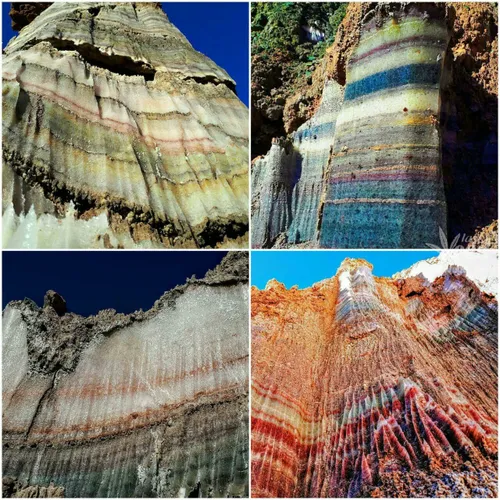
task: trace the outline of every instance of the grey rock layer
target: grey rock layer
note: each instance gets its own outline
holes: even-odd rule
[[[151,309],[126,315],[108,309],[86,318],[68,311],[60,316],[50,304],[40,309],[29,299],[9,303],[3,314],[3,473],[10,491],[29,491],[34,494],[46,494],[53,484],[68,497],[182,497],[189,496],[248,496],[248,254],[238,252],[226,256],[218,267],[201,279],[191,278],[187,283],[164,294]]]

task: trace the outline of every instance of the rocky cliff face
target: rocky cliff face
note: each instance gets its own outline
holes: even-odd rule
[[[246,238],[248,220],[248,111],[235,94],[235,83],[224,70],[196,51],[168,19],[158,4],[140,3],[54,3],[31,22],[7,46],[3,59],[3,217],[4,245],[11,247],[198,247],[243,244]]]
[[[336,31],[345,13],[347,4],[335,2],[252,2],[251,6],[252,46],[252,72],[251,76],[252,98],[251,124],[252,128],[251,141],[252,159],[269,151],[273,138],[284,138],[286,134],[293,132],[308,119],[312,117],[311,106],[314,101],[317,109],[324,81],[310,85],[315,68],[322,63],[324,52],[334,39]],[[316,30],[322,35],[315,41],[306,33],[308,29]],[[309,92],[310,87],[314,87],[315,92]]]
[[[248,258],[246,253],[228,254],[221,265],[201,279],[193,279],[163,295],[149,311],[124,315],[108,309],[95,316],[84,317],[62,310],[60,297],[51,291],[42,309],[27,299],[9,304],[3,314],[3,474],[6,493],[61,494],[70,497],[210,497],[243,496],[248,494]]]
[[[337,123],[334,145],[331,158],[331,172],[325,186],[325,197],[320,234],[321,247],[347,248],[421,248],[428,244],[439,244],[439,230],[446,227],[446,206],[440,158],[440,139],[437,123],[440,112],[440,91],[445,79],[443,63],[449,36],[446,26],[444,9],[425,5],[406,8],[382,5],[365,16],[360,40],[349,61],[343,105]]]
[[[265,157],[254,160],[252,176],[252,246],[258,248],[264,247],[308,244],[317,239],[318,213],[330,151],[333,143],[336,121],[342,100],[343,88],[331,80],[324,87],[321,104],[316,114],[299,128],[292,136],[290,144],[285,141],[275,141],[270,151]]]
[[[299,244],[331,248],[421,248],[431,244],[440,247],[454,242],[457,237],[468,242],[478,229],[490,225],[497,216],[497,184],[496,119],[497,17],[496,8],[490,4],[479,4],[469,7],[465,4],[384,4],[364,3],[350,5],[333,45],[313,75],[311,84],[301,92],[307,95],[335,82],[344,88],[337,96],[337,106],[341,109],[331,120],[330,155],[324,162],[320,201],[315,215],[317,231],[310,240],[289,232],[293,219],[285,204],[278,203],[270,215],[258,210],[261,205],[272,204],[274,200],[268,200],[269,180],[260,173],[267,158],[255,160],[253,167],[254,190],[262,203],[251,206],[255,227],[281,228],[281,237],[271,238],[256,237],[255,246],[278,246]],[[480,231],[470,244],[477,248],[494,248],[496,225],[491,225],[486,237]],[[289,174],[292,184],[282,188],[293,193],[298,176]],[[316,100],[310,100],[309,112],[321,113]],[[296,172],[292,154],[292,161],[282,170]],[[304,196],[297,203],[309,208],[309,197]],[[307,165],[298,175],[309,175]]]
[[[404,279],[375,278],[369,262],[347,258],[334,277],[302,290],[296,288],[288,289],[272,279],[264,290],[252,289],[252,489],[255,497],[455,497],[462,496],[497,497],[497,426],[498,412],[497,389],[497,301],[491,296],[480,291],[461,267],[451,266],[431,283],[421,276]]]

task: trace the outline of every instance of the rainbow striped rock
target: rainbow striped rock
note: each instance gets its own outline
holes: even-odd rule
[[[481,292],[460,267],[451,266],[431,284],[420,276],[404,279],[374,278],[371,264],[363,260],[346,259],[335,276],[305,289],[287,288],[272,279],[263,291],[252,288],[252,496],[257,497],[322,497],[335,498],[358,497],[497,497],[498,409],[497,385],[498,319],[497,302],[491,295]]]
[[[248,496],[248,255],[240,252],[227,256],[218,267],[199,280],[193,279],[162,296],[149,311],[125,315],[106,310],[85,318],[73,313],[58,315],[50,305],[40,309],[28,299],[10,303],[3,313],[3,476],[11,477],[28,486],[47,487],[52,483],[63,490],[66,497],[231,497]]]
[[[3,245],[15,248],[46,247],[102,247],[151,248],[244,245],[248,230],[248,111],[235,94],[235,83],[226,72],[192,47],[186,39],[171,23],[158,5],[149,3],[67,3],[56,2],[25,27],[6,47],[3,61]]]
[[[257,248],[273,246],[280,235],[285,237],[286,243],[295,244],[306,243],[313,244],[317,240],[318,220],[318,213],[330,151],[333,141],[337,116],[341,108],[343,88],[331,79],[325,83],[321,103],[315,115],[298,129],[291,137],[291,144],[275,141],[267,155],[255,161],[252,174],[252,246]]]
[[[445,7],[428,4],[412,4],[408,7],[396,6],[390,15],[374,11],[371,18],[365,19],[359,43],[348,64],[343,106],[337,121],[334,148],[326,191],[320,235],[320,246],[327,248],[422,248],[427,244],[440,245],[440,230],[446,234],[446,206],[441,168],[439,120],[440,112],[440,89],[445,78],[443,69],[444,57],[449,38],[445,20]]]

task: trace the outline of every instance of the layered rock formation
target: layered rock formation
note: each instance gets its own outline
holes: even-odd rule
[[[325,204],[322,216],[320,243],[321,247],[348,248],[412,248],[439,243],[439,230],[446,227],[446,207],[440,159],[440,139],[437,125],[440,112],[440,91],[445,53],[449,37],[446,26],[444,7],[436,8],[424,5],[394,11],[373,11],[372,15],[365,18],[361,38],[349,61],[342,111],[338,118],[332,160],[331,174],[325,188]]]
[[[317,90],[320,79],[328,86],[334,81],[344,88],[337,96],[340,111],[332,122],[331,153],[323,166],[325,176],[319,189],[322,193],[316,216],[316,233],[308,241],[288,232],[291,222],[283,230],[286,208],[278,203],[270,215],[251,206],[254,227],[281,228],[281,237],[265,239],[261,234],[255,236],[254,247],[295,245],[330,248],[422,248],[433,245],[446,248],[458,238],[471,239],[477,229],[490,224],[497,216],[497,93],[495,84],[497,69],[497,11],[489,4],[476,4],[471,12],[467,5],[416,3],[394,4],[363,3],[350,5],[332,48],[328,51],[323,65],[316,70],[311,88]],[[274,201],[269,195],[271,176],[265,177],[261,172],[267,162],[273,165],[273,161],[267,157],[255,160],[253,167],[253,184],[261,205],[272,205]],[[472,243],[478,248],[494,248],[495,235],[484,237],[479,234]],[[281,189],[293,192],[296,176],[289,175],[292,184]],[[295,171],[294,161],[289,162],[284,171]],[[309,200],[305,197],[299,202],[308,208]]]
[[[266,156],[255,161],[252,168],[252,247],[257,248],[274,246],[280,238],[283,244],[294,244],[309,243],[317,239],[318,214],[330,152],[335,132],[335,125],[342,100],[343,88],[333,81],[325,83],[321,104],[316,114],[299,128],[292,136],[292,144],[277,141]]]
[[[42,309],[28,299],[10,303],[3,312],[3,466],[4,490],[15,492],[62,493],[68,497],[220,497],[248,495],[248,255],[239,251],[227,256],[215,270],[209,271],[203,279],[194,279],[164,294],[149,311],[124,315],[108,309],[95,316],[85,317],[63,311],[53,291]]]
[[[299,126],[312,117],[311,107],[314,101],[316,109],[321,97],[324,81],[312,83],[311,79],[316,67],[323,64],[323,58],[326,48],[335,40],[335,34],[345,14],[347,4],[335,2],[251,2],[251,86],[252,90],[251,109],[251,155],[253,159],[259,155],[265,155],[271,147],[272,139],[282,137],[297,130]],[[320,33],[319,39],[311,35],[311,30]]]
[[[272,279],[264,290],[252,289],[252,494],[256,497],[497,497],[497,429],[498,409],[497,386],[497,302],[491,295],[481,292],[460,266],[451,266],[431,283],[421,276],[404,279],[375,278],[369,262],[346,258],[335,276],[305,289],[288,289]]]
[[[205,56],[195,51],[183,35],[169,21],[158,4],[132,3],[54,3],[31,22],[7,46],[3,59],[3,214],[4,247],[193,247],[243,245],[246,239],[248,219],[248,111],[235,94],[235,84],[228,74]]]

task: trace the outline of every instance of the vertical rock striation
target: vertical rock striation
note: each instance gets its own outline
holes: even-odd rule
[[[54,3],[31,22],[7,46],[3,59],[3,215],[4,247],[197,247],[243,244],[246,238],[248,221],[248,111],[235,94],[235,84],[228,74],[205,56],[195,51],[183,35],[170,22],[157,3]]]
[[[60,310],[53,294],[42,309],[27,299],[9,304],[3,314],[3,475],[26,489],[55,488],[69,497],[220,497],[248,495],[248,256],[242,253],[228,255],[219,267],[201,279],[193,279],[162,296],[149,311],[123,315],[109,309],[87,318]]]
[[[497,387],[497,302],[492,296],[481,292],[460,267],[452,266],[431,283],[421,276],[404,279],[374,278],[371,264],[363,260],[346,259],[335,276],[305,289],[287,289],[277,281],[270,281],[265,290],[252,289],[252,494],[256,497],[497,497],[497,428],[498,410]]]
[[[291,144],[276,141],[267,155],[254,161],[252,176],[252,245],[256,248],[274,246],[280,237],[282,244],[311,244],[317,237],[318,214],[330,152],[334,137],[336,120],[342,101],[343,88],[332,80],[325,83],[321,103],[315,115],[305,123],[292,135]]]
[[[348,63],[344,102],[337,122],[331,172],[326,188],[326,197],[322,220],[320,241],[321,247],[348,248],[413,248],[440,244],[439,230],[446,232],[446,207],[440,154],[441,148],[439,127],[441,86],[445,80],[443,68],[449,36],[446,24],[444,5],[413,4],[405,5],[380,4],[364,17],[359,43]]]
[[[327,149],[313,141],[323,152],[314,158],[315,166],[310,167],[300,151],[300,130],[290,135],[288,142],[293,143],[278,164],[276,152],[255,161],[253,168],[252,238],[254,247],[305,246],[331,248],[422,248],[427,246],[456,248],[470,241],[470,246],[493,249],[497,231],[497,138],[497,10],[491,3],[468,4],[411,3],[366,3],[350,4],[333,46],[328,49],[321,66],[313,75],[311,84],[297,92],[298,102],[323,87],[323,82],[339,82],[334,98],[327,86],[322,102],[335,103],[336,113],[331,116]],[[284,200],[275,198],[277,170]],[[322,114],[321,107],[310,122],[310,127]],[[315,175],[321,169],[323,177]]]

